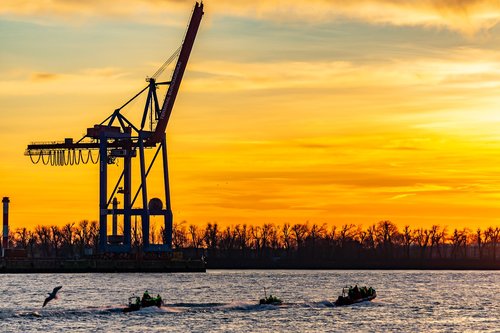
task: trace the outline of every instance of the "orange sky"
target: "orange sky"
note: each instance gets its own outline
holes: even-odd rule
[[[390,0],[242,1],[205,1],[205,14],[167,131],[174,220],[200,224],[214,221],[222,224],[301,222],[339,224],[369,224],[388,219],[400,225],[416,227],[438,224],[452,228],[498,226],[500,222],[500,136],[498,132],[500,117],[500,5],[490,1],[408,1]],[[129,0],[118,2],[56,0],[49,2],[4,0],[0,4],[0,157],[0,195],[11,197],[11,228],[98,219],[98,170],[96,166],[53,167],[33,164],[23,154],[28,142],[80,138],[87,128],[101,121],[144,86],[144,78],[154,72],[180,44],[194,1]],[[161,186],[150,186],[150,196],[161,195]]]

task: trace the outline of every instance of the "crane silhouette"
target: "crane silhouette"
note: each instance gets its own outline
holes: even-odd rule
[[[129,252],[131,248],[131,216],[141,216],[142,225],[143,251],[148,252],[163,252],[171,250],[173,217],[171,205],[167,156],[166,129],[180,86],[203,14],[203,3],[196,2],[192,14],[182,45],[165,62],[154,75],[146,79],[147,85],[133,97],[116,110],[102,122],[87,129],[86,135],[76,142],[71,138],[66,138],[64,142],[34,143],[28,145],[25,153],[35,164],[41,161],[45,164],[59,166],[92,163],[99,164],[99,252]],[[165,209],[160,198],[151,199],[148,206],[147,177],[160,152],[162,156]],[[136,126],[121,111],[146,92],[146,100],[140,124]],[[150,217],[156,215],[163,216],[165,225],[165,236],[162,244],[150,244]],[[108,164],[113,164],[118,159],[123,159],[123,170],[114,188],[108,197]],[[132,197],[132,160],[139,152],[140,176],[139,185]],[[113,225],[113,235],[107,235],[107,225],[108,215],[113,215],[113,223],[116,224],[117,216],[123,216],[123,235],[116,235],[116,225]],[[178,59],[169,81],[158,81],[159,77],[174,59]],[[154,156],[146,169],[145,149],[157,148]],[[162,86],[169,86],[164,99],[160,106],[157,89]],[[123,201],[121,207],[115,196],[118,193],[123,194]],[[139,208],[133,208],[140,193],[142,202]]]

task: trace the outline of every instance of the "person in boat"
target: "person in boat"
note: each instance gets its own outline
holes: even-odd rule
[[[162,304],[162,299],[160,295],[158,294],[156,298],[156,301],[160,304]]]
[[[143,295],[143,300],[147,300],[151,299],[151,295],[150,297],[148,290],[146,290]]]
[[[357,283],[353,289],[353,297],[356,298],[361,298],[361,293],[357,285]]]

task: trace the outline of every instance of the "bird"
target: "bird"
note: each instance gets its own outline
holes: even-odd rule
[[[58,291],[63,287],[61,286],[56,286],[51,293],[48,293],[49,295],[45,300],[42,307],[45,307],[48,302],[55,298],[56,299],[57,299],[57,295],[56,295]]]

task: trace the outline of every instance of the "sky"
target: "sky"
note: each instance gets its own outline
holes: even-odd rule
[[[499,1],[463,0],[295,0],[254,0],[250,1],[206,0],[203,18],[167,130],[172,201],[175,222],[204,225],[209,222],[223,225],[275,223],[361,224],[367,226],[384,219],[417,228],[435,225],[472,229],[500,225],[500,23]],[[0,196],[9,196],[11,229],[41,224],[58,225],[98,218],[98,169],[96,165],[56,167],[34,164],[23,154],[28,143],[78,138],[145,86],[145,81],[180,45],[195,1],[172,0],[78,1],[65,0],[39,1],[2,0],[0,4]],[[158,171],[153,171],[150,197],[163,194]],[[131,117],[141,110],[139,103],[129,110]],[[117,174],[120,166],[109,165],[112,174]]]

